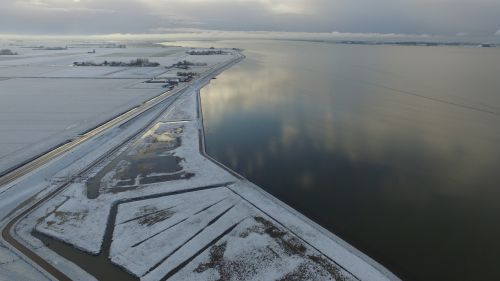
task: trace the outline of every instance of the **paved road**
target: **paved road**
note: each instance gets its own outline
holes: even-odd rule
[[[201,75],[202,77],[191,82],[171,92],[166,92],[144,103],[140,106],[136,107],[92,130],[78,138],[38,158],[0,178],[0,194],[10,188],[8,184],[22,177],[39,168],[55,158],[59,156],[105,131],[119,124],[136,117],[146,112],[162,102],[166,102],[165,111],[180,96],[189,88],[193,88],[197,90],[226,68],[230,66],[244,58],[242,55],[237,58],[228,62],[216,64]],[[131,136],[118,145],[111,151],[102,156],[96,161],[85,169],[62,184],[54,190],[17,215],[6,224],[1,231],[2,239],[57,279],[66,281],[71,279],[66,275],[15,238],[13,234],[14,228],[17,222],[63,190],[71,183],[72,179],[84,173],[118,149],[125,143],[138,135],[155,122],[156,118],[148,124],[141,130]]]
[[[38,168],[82,143],[110,128],[126,120],[144,113],[170,96],[180,93],[201,80],[203,80],[212,75],[219,69],[224,67],[227,63],[222,64],[217,64],[212,67],[203,74],[203,77],[189,83],[171,92],[166,92],[150,100],[145,102],[139,106],[134,108],[111,120],[96,128],[61,146],[8,173],[0,178],[0,193],[3,192],[2,187]]]

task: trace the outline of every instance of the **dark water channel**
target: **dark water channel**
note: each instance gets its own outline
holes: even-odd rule
[[[500,280],[500,49],[444,47],[359,46],[311,42],[237,40],[213,42],[177,42],[181,45],[240,47],[246,49],[247,59],[221,75],[202,91],[202,100],[208,153],[366,253],[406,280]]]
[[[71,261],[93,276],[98,280],[106,281],[110,280],[131,281],[138,281],[139,278],[131,274],[130,274],[120,267],[112,263],[109,257],[110,250],[118,205],[117,205],[111,209],[110,220],[107,226],[101,251],[98,255],[92,255],[84,251],[79,250],[68,244],[33,230],[32,235],[43,242],[46,246],[59,255],[70,261]]]
[[[151,131],[137,141],[130,147],[115,158],[103,168],[94,176],[87,180],[87,197],[90,199],[96,199],[101,192],[118,193],[133,190],[147,184],[183,179],[187,179],[193,176],[191,173],[184,172],[180,164],[183,159],[173,155],[169,152],[181,145],[181,139],[180,135],[183,131],[183,126],[179,127],[169,128],[166,124],[159,123],[151,129]],[[112,172],[112,176],[104,178]],[[103,188],[103,184],[108,186]]]
[[[149,130],[146,134],[134,141],[134,143],[118,155],[101,169],[97,174],[87,180],[87,198],[96,199],[101,193],[119,193],[145,187],[146,184],[189,178],[194,175],[184,171],[181,164],[182,158],[173,155],[172,151],[181,145],[184,128],[182,125],[174,125],[163,123],[158,123]],[[33,230],[32,235],[43,242],[50,249],[68,260],[73,262],[81,268],[99,280],[137,281],[139,278],[127,272],[122,268],[112,263],[109,257],[118,206],[116,203],[111,209],[100,253],[94,256],[71,245]],[[158,220],[164,219],[168,213],[150,211],[143,219],[145,224],[153,224]],[[122,200],[121,203],[137,201],[164,196],[168,194],[148,195],[150,196]]]

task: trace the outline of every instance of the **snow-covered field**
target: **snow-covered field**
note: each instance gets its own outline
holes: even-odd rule
[[[185,93],[158,121],[151,129],[122,149],[104,163],[98,166],[29,216],[18,226],[17,233],[35,247],[41,247],[40,243],[30,235],[31,229],[71,245],[80,251],[98,255],[105,253],[111,261],[142,280],[159,280],[166,277],[172,280],[308,280],[390,280],[373,261],[365,259],[343,242],[293,211],[280,202],[245,180],[241,180],[206,158],[200,152],[201,121],[198,116],[198,102],[197,91]],[[136,178],[127,185],[119,186],[113,181],[124,167],[147,156],[152,152],[162,156],[179,157],[181,172],[193,174],[187,178],[161,178],[153,183],[141,184],[140,180],[151,176],[147,168],[136,174]],[[99,195],[89,199],[89,183],[97,178],[99,183]],[[115,160],[121,157],[128,157],[129,164]],[[61,259],[54,255],[46,257],[57,262]],[[68,275],[75,274],[74,270],[65,268]],[[162,175],[162,171],[155,170],[155,175]],[[111,228],[112,236],[105,235]]]
[[[149,85],[142,82],[167,72],[165,67],[184,59],[190,59],[184,48],[174,47],[131,47],[123,49],[110,48],[112,49],[97,48],[95,54],[88,54],[95,48],[69,48],[65,50],[34,50],[17,46],[0,46],[2,48],[9,48],[20,54],[11,56],[0,56],[0,173],[50,149],[94,127],[135,106],[160,94],[166,90],[159,85]],[[72,67],[73,62],[87,61],[102,62],[106,60],[127,62],[137,58],[147,58],[162,65],[157,67]],[[208,65],[222,61],[221,58],[207,58]],[[193,61],[200,60],[200,56],[196,56]]]
[[[115,127],[104,135],[93,139],[58,160],[48,163],[46,174],[35,174],[0,193],[0,202],[8,202],[11,207],[28,196],[19,193],[20,187],[41,191],[37,198],[57,186],[57,182],[93,163],[92,168],[70,182],[67,187],[21,219],[14,229],[14,234],[35,253],[75,280],[107,279],[103,274],[116,271],[120,266],[123,280],[390,280],[398,280],[391,273],[341,240],[254,185],[238,176],[203,154],[203,125],[199,105],[199,88],[210,81],[210,76],[196,82],[164,111],[155,109],[125,126]],[[27,78],[3,80],[0,84],[14,80],[45,79],[67,80],[83,87],[92,87],[104,95],[108,92],[127,95],[125,89],[142,93],[158,90],[154,88],[134,89],[131,75],[146,76],[157,71],[153,69],[118,69],[112,73],[83,66],[81,71],[72,69],[72,78]],[[22,259],[5,247],[0,247],[0,277],[43,280],[50,277],[39,268]],[[154,119],[154,124],[97,164],[92,162],[141,126]],[[193,56],[191,61],[206,62],[211,66],[236,59],[233,55]],[[116,60],[128,52],[146,56],[145,50],[127,50],[111,50],[106,56]],[[174,50],[162,49],[149,55],[152,59],[161,58],[160,54],[179,55],[174,61],[185,55]],[[11,192],[19,197],[13,203],[3,196]],[[94,110],[93,115],[101,114],[102,108],[88,106]],[[65,70],[53,69],[58,75],[64,75]],[[101,75],[100,79],[88,78],[96,73]],[[75,94],[72,99],[84,99],[81,95]],[[45,109],[53,106],[50,101],[45,104]],[[118,75],[122,78],[103,78]],[[93,82],[88,85],[81,81]]]

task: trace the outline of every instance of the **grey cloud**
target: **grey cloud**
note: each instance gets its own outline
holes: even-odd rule
[[[6,0],[0,11],[0,33],[104,34],[109,33],[148,33],[175,28],[188,28],[242,31],[258,30],[269,31],[322,32],[338,31],[347,32],[377,33],[435,34],[454,35],[460,33],[484,36],[494,34],[500,25],[500,1],[491,0],[303,0],[104,0]]]

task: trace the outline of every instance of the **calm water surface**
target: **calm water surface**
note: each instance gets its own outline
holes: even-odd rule
[[[500,280],[500,49],[488,49],[435,47],[361,46],[338,45],[326,43],[275,41],[220,41],[191,43],[191,45],[241,47],[246,49],[247,59],[221,75],[202,91],[202,99],[208,149],[211,155],[379,261],[405,280]]]

